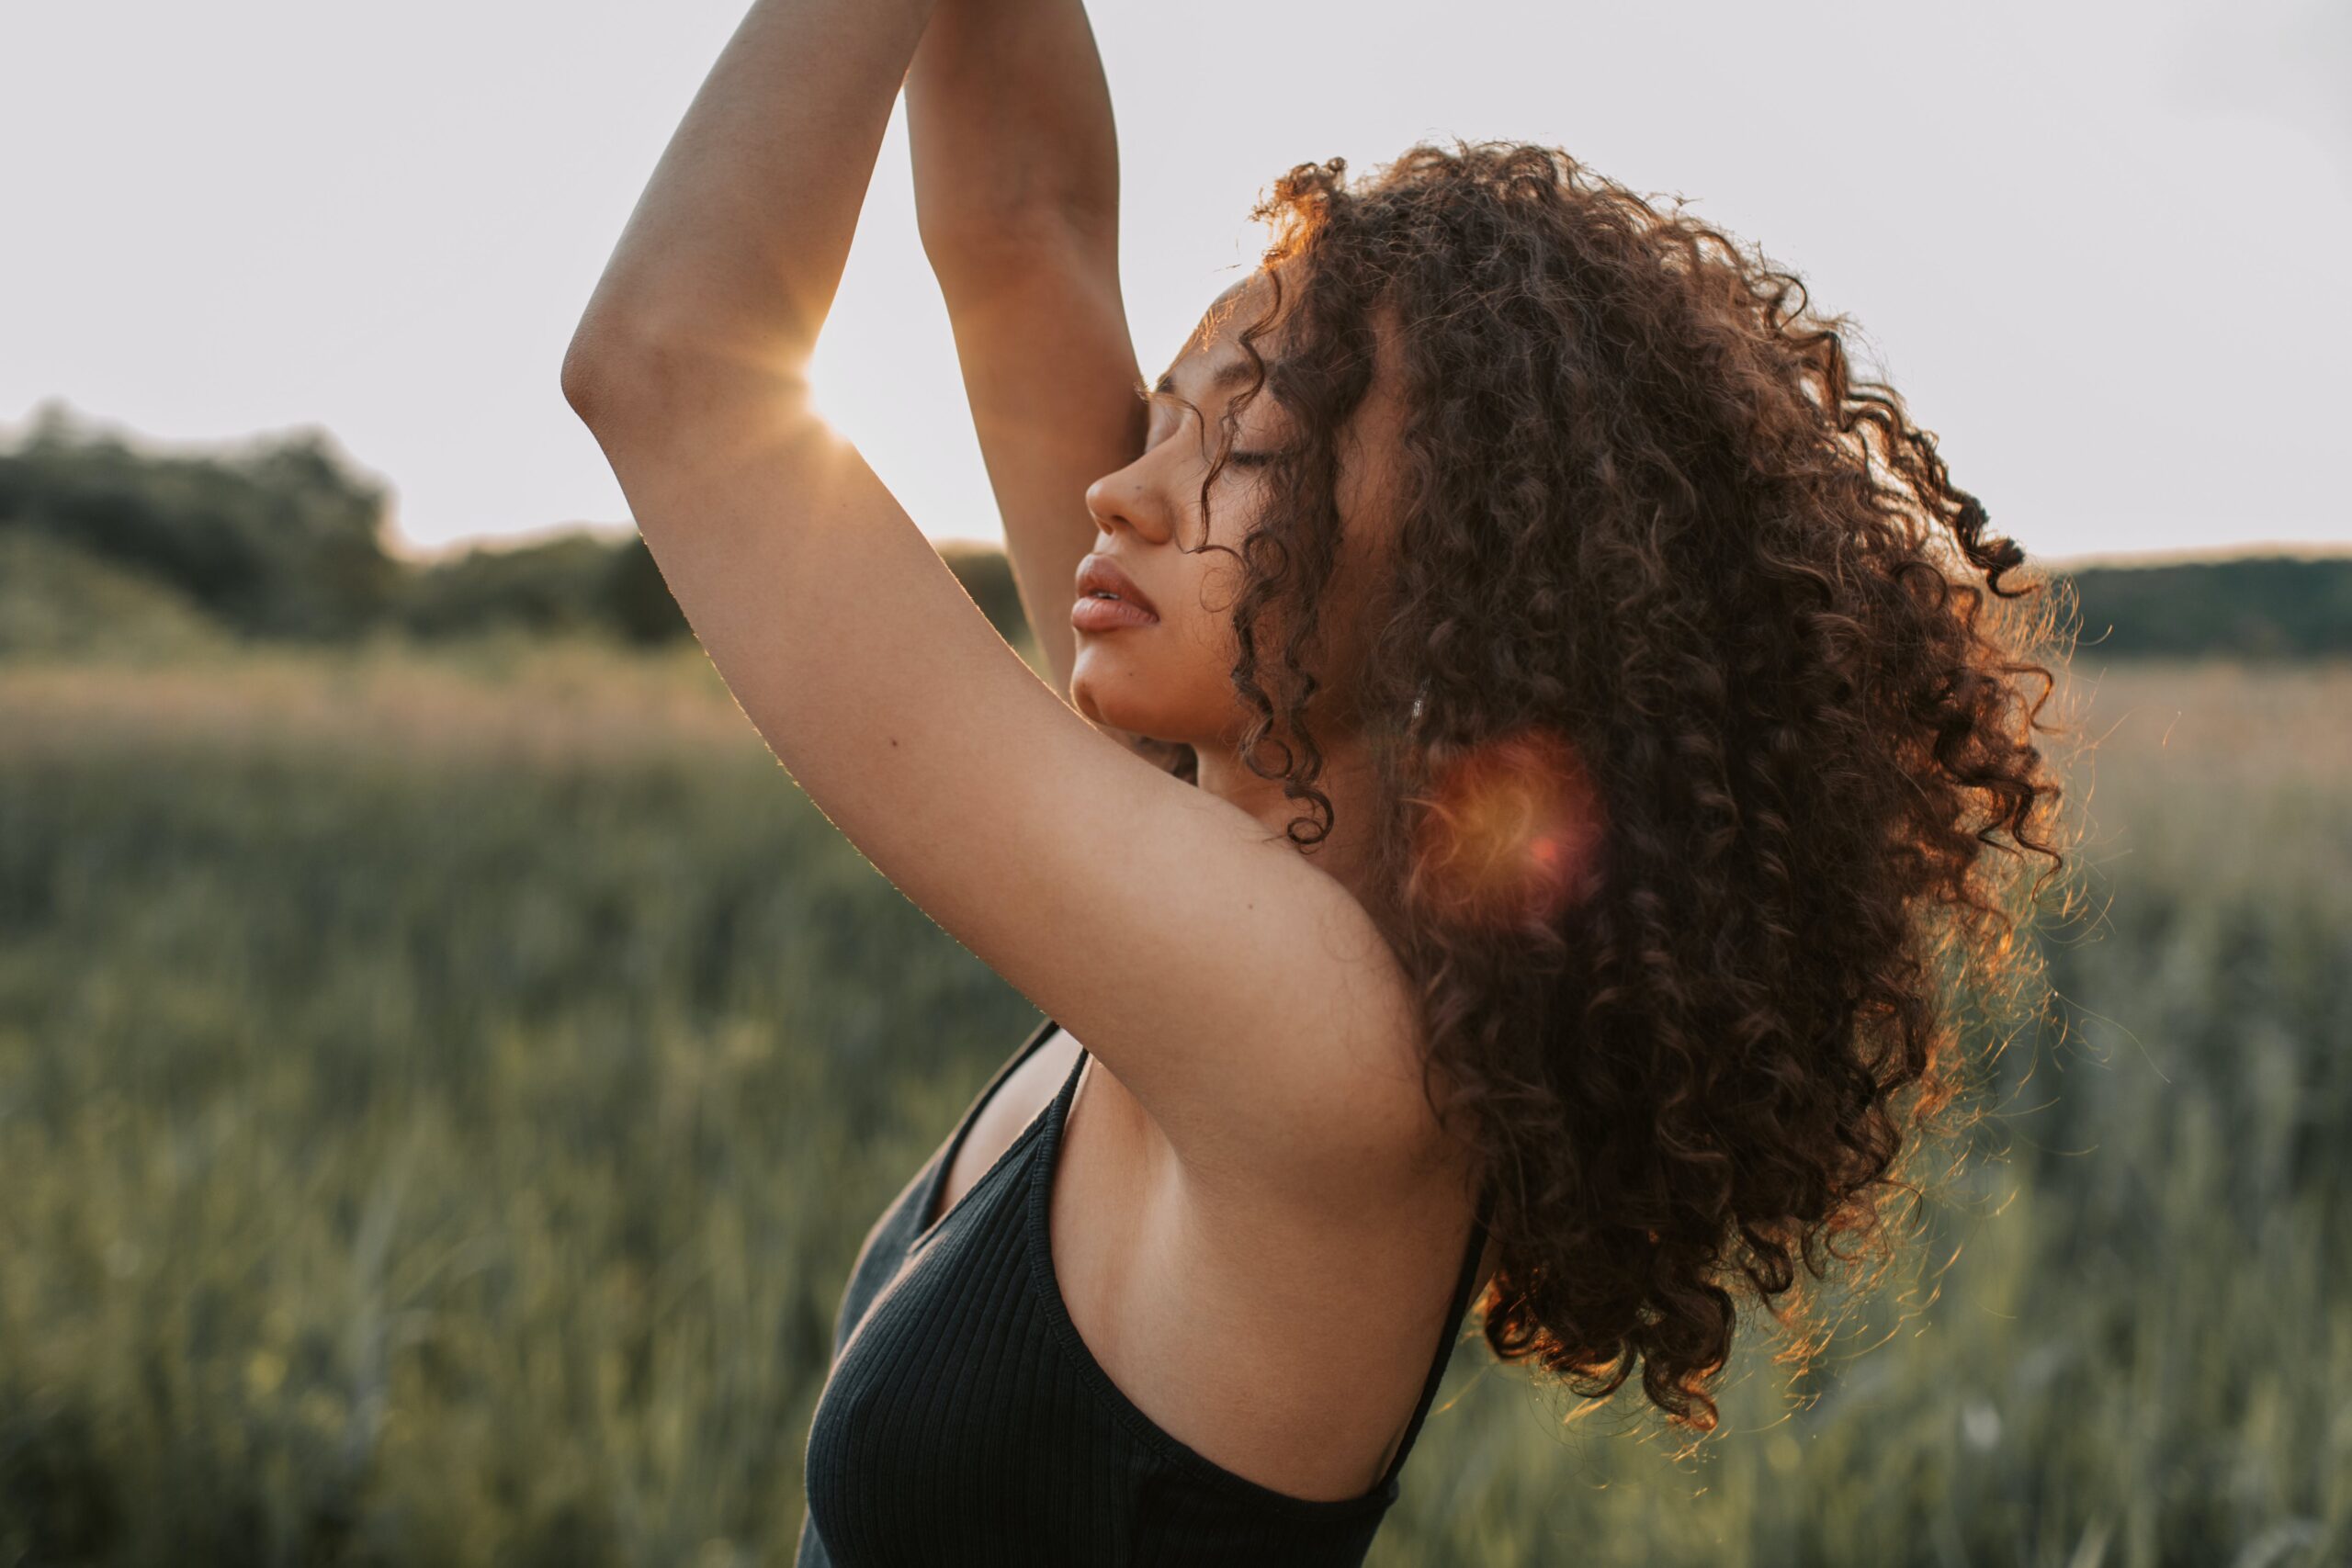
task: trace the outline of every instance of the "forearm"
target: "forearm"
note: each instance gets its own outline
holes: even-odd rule
[[[808,360],[835,296],[888,118],[934,0],[755,0],[699,89],[628,220],[582,317],[565,367],[568,389],[582,367],[647,356],[786,384],[804,381]]]
[[[907,73],[907,110],[918,219],[925,249],[944,284],[953,288],[965,274],[986,275],[1037,244],[1066,251],[1073,243],[1100,251],[1106,265],[1115,265],[1118,163],[1111,100],[1103,69],[1081,0],[938,0]]]

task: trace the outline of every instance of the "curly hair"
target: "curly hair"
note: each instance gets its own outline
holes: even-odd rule
[[[1426,142],[1352,184],[1342,158],[1292,168],[1250,214],[1272,224],[1272,303],[1238,334],[1254,378],[1221,419],[1227,449],[1248,400],[1270,389],[1292,430],[1267,473],[1268,507],[1242,540],[1234,684],[1251,710],[1241,758],[1308,809],[1286,831],[1310,853],[1333,820],[1316,733],[1317,606],[1340,555],[1339,437],[1374,380],[1375,318],[1393,325],[1407,403],[1398,507],[1354,709],[1375,761],[1374,915],[1414,982],[1427,1043],[1423,1090],[1443,1126],[1463,1116],[1493,1197],[1499,1264],[1481,1301],[1485,1339],[1502,1360],[1535,1359],[1587,1399],[1606,1399],[1633,1373],[1672,1424],[1710,1432],[1742,1292],[1789,1328],[1833,1262],[1891,1255],[1882,1221],[1903,1157],[1954,1100],[1957,987],[2012,985],[2030,965],[2017,897],[2030,856],[2042,862],[2025,908],[2068,861],[2055,839],[2056,780],[2038,744],[2062,652],[2054,591],[1961,489],[1893,389],[1850,367],[1841,317],[1815,317],[1801,280],[1680,210],[1664,211],[1553,147]]]

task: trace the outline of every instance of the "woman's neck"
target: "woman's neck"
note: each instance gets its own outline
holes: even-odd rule
[[[1374,780],[1365,748],[1354,736],[1317,741],[1324,747],[1323,768],[1315,786],[1330,799],[1334,813],[1329,832],[1317,845],[1296,851],[1311,865],[1331,875],[1369,908],[1373,889],[1365,884],[1373,863],[1367,841],[1374,796]],[[1294,819],[1314,819],[1311,802],[1284,796],[1281,782],[1263,778],[1241,764],[1237,751],[1196,744],[1198,787],[1242,808],[1278,839]]]

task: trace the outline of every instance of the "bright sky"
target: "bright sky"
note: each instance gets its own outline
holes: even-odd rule
[[[1206,303],[1264,243],[1246,210],[1282,169],[1337,154],[1367,170],[1424,136],[1551,142],[1641,191],[1672,193],[1804,276],[1818,306],[1853,312],[1873,355],[1998,525],[2044,558],[2352,541],[2341,472],[2352,370],[2352,8],[2333,0],[1973,0],[1965,8],[1694,0],[1667,7],[1476,0],[1412,7],[1385,0],[1099,2],[1091,10],[1117,111],[1123,158],[1123,283],[1145,371],[1162,369]],[[320,424],[396,492],[398,535],[411,547],[627,517],[621,492],[557,389],[561,352],[627,213],[746,0],[415,0],[353,6],[308,0],[86,0],[7,8],[0,136],[13,149],[0,258],[0,422],[14,427],[51,396],[105,424],[175,444]],[[902,109],[894,118],[817,367],[826,410],[933,537],[1000,536],[943,311],[914,231]]]

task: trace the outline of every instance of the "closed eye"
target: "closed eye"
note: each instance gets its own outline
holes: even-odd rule
[[[1170,391],[1153,388],[1138,378],[1130,387],[1138,400],[1155,412],[1161,401],[1172,402],[1181,409],[1195,412],[1199,412],[1193,404]],[[1261,467],[1274,460],[1275,456],[1272,452],[1229,450],[1225,458],[1228,465],[1249,468]]]

